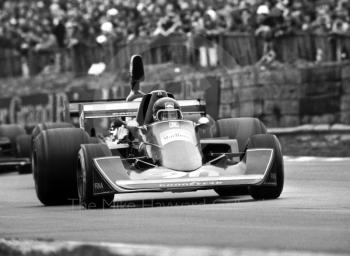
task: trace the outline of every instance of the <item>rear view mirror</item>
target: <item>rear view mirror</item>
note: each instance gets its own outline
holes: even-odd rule
[[[144,79],[144,70],[142,58],[140,55],[134,55],[131,57],[130,64],[130,72],[131,82],[136,82],[143,81]]]

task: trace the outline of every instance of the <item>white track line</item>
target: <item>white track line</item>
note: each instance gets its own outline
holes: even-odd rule
[[[6,248],[22,255],[34,255],[40,253],[50,256],[51,255],[59,255],[60,250],[65,250],[65,255],[77,255],[83,255],[84,250],[79,251],[79,247],[84,246],[91,246],[101,250],[102,253],[107,251],[113,255],[126,256],[140,255],[149,256],[234,256],[238,255],[243,256],[259,256],[261,255],[276,256],[280,255],[285,256],[313,256],[346,255],[344,254],[333,254],[319,252],[297,251],[270,250],[248,249],[225,248],[207,247],[177,246],[148,245],[136,244],[112,243],[93,243],[73,242],[47,241],[27,240],[5,239],[0,239],[0,246],[2,249]],[[1,251],[6,253],[6,249]]]

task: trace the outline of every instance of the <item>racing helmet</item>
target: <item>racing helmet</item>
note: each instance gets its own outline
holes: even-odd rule
[[[169,97],[164,97],[159,99],[154,103],[153,108],[153,117],[155,121],[172,120],[183,119],[183,117],[182,113],[180,109],[180,106],[177,101]]]

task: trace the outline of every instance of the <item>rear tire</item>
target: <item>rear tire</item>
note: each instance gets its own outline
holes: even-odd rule
[[[227,137],[230,139],[235,139],[238,141],[239,151],[244,152],[246,146],[249,138],[250,137],[256,134],[266,134],[266,128],[264,124],[260,120],[256,118],[251,118],[231,118],[221,119],[217,121],[218,137]]]
[[[284,168],[283,157],[281,147],[276,135],[266,134],[264,135],[256,135],[250,138],[248,144],[248,148],[273,148],[274,150],[273,163],[270,172],[271,173],[268,177],[267,181],[265,181],[262,185],[256,186],[249,186],[249,193],[254,199],[258,200],[262,200],[275,199],[279,197],[283,189],[284,181]],[[263,185],[272,180],[271,174],[276,181],[276,185]]]
[[[32,132],[32,136],[33,140],[43,131],[51,129],[64,128],[72,128],[74,127],[72,124],[63,122],[54,123],[52,122],[48,122],[46,123],[41,123],[35,126]]]
[[[63,129],[54,129],[43,131],[35,138],[34,143],[32,158],[33,173],[34,177],[36,192],[39,199],[44,205],[56,205],[72,203],[74,202],[71,200],[77,200],[77,187],[76,174],[77,158],[80,145],[89,142],[89,138],[86,132],[78,128],[67,128]]]
[[[93,158],[99,157],[112,156],[112,154],[108,147],[104,144],[84,144],[79,151],[78,159],[79,159],[77,171],[78,193],[79,197],[79,201],[82,206],[87,209],[98,208],[109,208],[112,203],[114,198],[114,194],[110,194],[102,195],[97,196],[93,194],[93,173],[95,169],[93,162]]]
[[[238,143],[239,152],[244,152],[246,148],[247,143],[250,137],[257,134],[266,134],[266,129],[263,123],[259,119],[253,118],[227,118],[225,119],[221,119],[217,121],[218,137],[226,137],[230,139],[236,139]],[[222,196],[230,196],[245,195],[249,194],[248,187],[246,186],[239,186],[235,187],[227,187],[214,189],[216,193]]]

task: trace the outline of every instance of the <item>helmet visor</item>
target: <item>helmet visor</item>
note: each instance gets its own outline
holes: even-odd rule
[[[171,120],[182,119],[182,115],[180,111],[181,110],[175,109],[168,110],[170,109],[166,110],[159,110],[156,115],[157,120],[161,121],[166,120]]]

